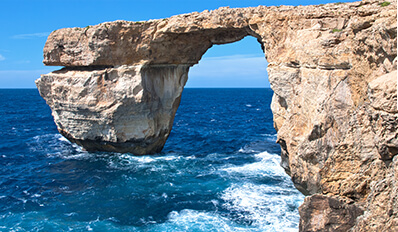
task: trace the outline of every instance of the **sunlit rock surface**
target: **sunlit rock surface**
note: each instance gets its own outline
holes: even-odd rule
[[[262,46],[268,62],[268,75],[274,95],[271,107],[274,114],[274,123],[282,150],[282,165],[300,191],[309,195],[300,210],[300,231],[398,231],[398,154],[397,65],[397,3],[393,0],[390,5],[384,6],[378,1],[364,1],[352,3],[341,3],[312,6],[293,6],[241,8],[233,9],[228,8],[174,16],[170,18],[140,22],[114,21],[84,28],[66,28],[55,31],[49,36],[44,49],[44,61],[46,65],[67,66],[63,69],[44,75],[36,81],[40,93],[51,108],[59,131],[67,138],[89,150],[129,152],[139,155],[160,152],[170,132],[173,121],[188,74],[189,67],[198,62],[202,56],[212,45],[235,42],[247,36],[254,36]],[[333,216],[341,213],[345,215],[338,220]]]
[[[159,152],[161,151],[171,130],[174,117],[180,102],[182,90],[187,80],[188,65],[157,65],[147,66],[137,65],[135,66],[120,66],[116,68],[107,67],[69,67],[42,76],[36,83],[42,96],[46,98],[47,104],[51,106],[53,116],[60,133],[71,141],[76,143],[91,151],[106,151],[129,152],[140,155]]]

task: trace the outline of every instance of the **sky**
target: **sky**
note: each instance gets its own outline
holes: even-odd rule
[[[84,27],[110,21],[120,20],[141,21],[152,19],[166,18],[175,15],[197,11],[210,10],[225,6],[234,7],[246,7],[264,5],[268,6],[277,5],[313,5],[336,2],[332,0],[305,0],[297,1],[289,0],[283,1],[267,0],[152,0],[0,0],[0,88],[35,88],[34,80],[39,78],[40,74],[49,73],[62,67],[44,66],[42,62],[43,56],[42,52],[47,36],[54,30],[67,27]],[[206,52],[199,64],[191,68],[188,81],[186,87],[269,87],[266,71],[267,64],[258,42],[253,38],[247,37],[241,41],[232,44],[222,45],[215,45]]]

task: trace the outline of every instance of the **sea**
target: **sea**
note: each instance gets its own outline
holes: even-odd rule
[[[280,149],[277,143],[270,106],[273,91],[269,89],[192,89],[186,88],[183,92],[181,103],[176,115],[172,131],[162,152],[154,155],[136,156],[129,154],[105,152],[88,152],[67,140],[58,133],[49,108],[36,89],[0,89],[0,231],[143,231],[147,232],[170,231],[298,231],[299,216],[298,207],[302,204],[304,197],[293,185],[290,178],[280,166]]]

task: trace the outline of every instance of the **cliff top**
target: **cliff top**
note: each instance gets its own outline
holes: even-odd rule
[[[386,2],[370,0],[350,3],[335,3],[306,6],[263,6],[244,8],[236,8],[222,7],[218,9],[173,16],[169,18],[137,22],[133,22],[120,20],[112,22],[106,22],[93,26],[58,29],[50,34],[44,48],[44,65],[59,66],[120,65],[141,63],[146,64],[196,64],[209,47],[215,44],[221,44],[235,42],[248,35],[254,36],[265,45],[267,58],[272,60],[275,55],[267,53],[269,49],[285,39],[286,35],[292,31],[313,30],[326,31],[333,33],[355,34],[359,31],[368,28],[377,20],[396,17],[397,1]]]

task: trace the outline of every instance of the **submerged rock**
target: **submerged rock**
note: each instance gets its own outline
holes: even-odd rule
[[[36,81],[40,93],[50,106],[58,129],[65,137],[89,150],[129,152],[139,155],[160,152],[170,132],[173,121],[188,74],[189,67],[198,62],[207,49],[213,45],[235,42],[246,36],[253,36],[259,40],[269,64],[268,69],[269,78],[274,94],[271,107],[274,115],[274,123],[282,150],[282,165],[300,191],[309,196],[300,210],[301,218],[300,231],[398,231],[398,160],[397,61],[397,2],[393,1],[387,6],[377,1],[366,0],[361,2],[312,6],[293,6],[241,8],[234,9],[228,8],[174,16],[170,18],[143,22],[114,21],[84,28],[66,28],[55,31],[49,36],[44,49],[44,63],[48,65],[67,66],[63,69],[44,75]]]

